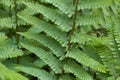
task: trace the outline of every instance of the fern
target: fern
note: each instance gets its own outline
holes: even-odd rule
[[[14,29],[16,25],[14,23],[13,19],[9,18],[3,18],[1,19],[0,20],[0,27],[3,28],[10,28],[14,27]]]
[[[7,80],[47,80],[119,80],[120,70],[120,39],[119,27],[120,25],[120,0],[0,0],[0,63],[0,79]]]
[[[106,68],[101,64],[88,56],[84,53],[83,52],[79,52],[81,51],[77,49],[72,49],[72,50],[68,52],[66,56],[70,57],[77,60],[79,62],[86,66],[88,66],[93,69],[103,72],[106,72]],[[87,60],[86,58],[87,56]],[[83,61],[82,62],[82,60],[83,60]]]
[[[108,1],[104,0],[100,0],[98,1],[94,0],[88,1],[90,0],[81,0],[83,1],[80,0],[79,2],[78,9],[84,9],[82,10],[87,9],[93,9],[105,7],[110,6],[113,4],[112,1],[113,0],[106,0]]]
[[[13,8],[14,6],[14,1],[12,0],[6,0],[8,1],[1,0],[0,3],[8,7],[12,6],[10,7]]]
[[[99,18],[97,14],[97,16],[85,15],[81,15],[83,16],[79,16],[77,22],[76,21],[77,25],[84,25],[82,26],[89,25],[93,25],[104,22],[104,20],[103,22],[100,16]]]
[[[18,69],[18,70],[28,74],[33,75],[33,76],[39,78],[37,79],[46,80],[58,80],[55,78],[57,77],[53,75],[44,70],[41,70],[30,67],[24,67],[20,66],[15,68]]]
[[[57,7],[66,14],[68,14],[68,16],[70,16],[74,13],[74,9],[73,2],[72,0],[67,1],[69,0],[64,1],[62,0],[55,1],[55,0],[50,1],[52,0],[45,0],[43,1],[51,4],[52,4],[56,7]]]
[[[22,14],[17,15],[29,23],[35,26],[36,27],[37,27],[41,30],[47,33],[48,36],[52,36],[52,38],[56,39],[58,41],[62,44],[63,44],[64,47],[67,43],[66,40],[67,42],[67,37],[66,36],[67,34],[66,33],[59,30],[60,29],[55,28],[55,26],[50,25],[52,24],[47,23],[44,21],[38,19],[34,17],[27,15],[24,14],[26,13]],[[30,17],[33,21],[29,20]],[[53,32],[53,29],[57,29],[55,30]],[[23,16],[24,16],[24,17],[23,18]],[[40,24],[39,25],[39,23],[40,23]],[[44,26],[44,27],[43,28],[43,26]],[[47,27],[48,26],[50,27]],[[57,32],[57,33],[56,34],[56,32]]]
[[[22,56],[23,55],[23,51],[16,48],[16,46],[11,44],[11,42],[8,38],[4,33],[1,33],[0,36],[1,38],[0,43],[1,41],[0,48],[0,59],[15,58],[13,57]]]
[[[20,34],[29,38],[35,40],[39,42],[45,46],[49,48],[50,48],[53,53],[54,54],[58,57],[62,58],[60,59],[64,58],[65,55],[63,54],[64,52],[64,48],[60,46],[60,44],[53,39],[51,39],[51,38],[44,35],[39,35],[32,33],[20,33]],[[33,36],[33,37],[32,38],[32,36]]]
[[[42,5],[30,3],[25,3],[25,5],[29,7],[31,9],[35,10],[37,12],[41,13],[47,18],[54,22],[56,23],[54,24],[60,25],[57,27],[63,31],[67,31],[67,32],[71,30],[72,29],[71,25],[73,25],[68,23],[71,23],[71,20],[65,16],[60,13],[61,12],[54,9],[50,9]],[[32,7],[33,5],[34,7],[35,8]],[[35,5],[37,6],[34,6]]]
[[[65,74],[67,75],[63,75],[63,76],[58,79],[60,80],[71,80],[76,79],[74,77],[69,75],[70,74]]]
[[[11,48],[3,49],[5,48],[1,49],[0,50],[0,59],[15,58],[13,57],[22,56],[23,54],[24,53],[20,50]]]
[[[0,63],[0,74],[2,74],[6,79],[13,80],[22,80],[20,79],[25,80],[29,80],[29,79],[23,76],[22,75],[11,70],[10,70],[4,66],[4,65]],[[6,72],[7,72],[7,73],[6,74]]]
[[[65,71],[68,72],[72,73],[77,77],[80,79],[85,80],[93,80],[89,74],[80,66],[74,61],[72,60],[68,60],[68,61],[64,66]],[[73,66],[73,64],[74,64],[74,65]],[[74,68],[75,67],[77,68]]]
[[[25,44],[21,43],[22,45],[23,46],[32,52],[34,52],[34,54],[35,54],[39,57],[52,68],[55,73],[61,73],[62,71],[62,67],[61,63],[58,59],[48,52],[46,52],[46,51],[36,47]],[[49,58],[50,56],[51,58],[52,59]],[[45,53],[45,54],[44,55],[44,53]],[[48,56],[49,56],[49,57],[48,58]],[[55,61],[55,62],[54,63],[54,61]]]

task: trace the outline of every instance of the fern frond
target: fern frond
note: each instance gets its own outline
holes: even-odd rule
[[[52,4],[56,7],[57,7],[66,14],[68,14],[69,17],[71,17],[74,12],[73,0],[56,0],[58,1],[54,0],[45,0],[42,2],[46,2]]]
[[[99,24],[104,22],[102,18],[97,15],[98,16],[88,15],[81,15],[83,16],[78,16],[78,18],[76,22],[76,25],[85,25],[83,26],[88,25],[92,25]]]
[[[61,12],[55,9],[51,9],[46,7],[42,5],[40,5],[36,3],[37,4],[32,3],[28,3],[28,2],[24,4],[34,11],[35,10],[37,12],[41,13],[47,18],[54,22],[56,23],[54,24],[60,25],[57,27],[63,31],[66,31],[67,32],[71,30],[72,29],[71,25],[73,25],[69,23],[71,23],[71,19],[60,13]]]
[[[109,49],[110,48],[108,48],[105,46],[101,46],[100,48],[100,46],[96,48],[100,56],[102,61],[103,61],[104,66],[106,67],[107,71],[110,71],[110,74],[116,76],[117,74],[116,75],[116,70],[113,56]]]
[[[96,37],[96,33],[95,36],[87,35],[87,33],[83,33],[79,32],[76,31],[74,35],[73,37],[72,35],[71,42],[76,43],[76,42],[80,44],[87,45],[95,46],[102,45],[107,45],[108,43],[108,38],[104,37]],[[104,35],[104,34],[103,33],[103,35]]]
[[[12,0],[5,0],[7,1],[1,0],[0,3],[1,4],[6,5],[4,6],[13,8],[14,6],[14,1]]]
[[[0,33],[0,59],[4,59],[17,57],[18,56],[22,56],[23,54],[22,50],[16,48],[16,45],[12,44],[11,40],[9,39],[8,38],[4,33]]]
[[[45,62],[40,59],[36,59],[38,60],[35,60],[33,64],[36,66],[38,66],[39,68],[43,68],[42,67],[47,65]]]
[[[76,42],[80,44],[85,44],[90,45],[90,43],[88,43],[92,40],[91,39],[88,35],[84,35],[79,32],[75,32],[73,37],[72,35],[71,38],[71,42],[76,43]]]
[[[82,80],[93,80],[89,74],[80,66],[74,61],[72,60],[68,60],[66,64],[64,66],[64,70],[67,72],[73,73],[75,76]]]
[[[16,24],[14,23],[14,19],[7,17],[9,18],[1,18],[0,21],[0,28],[13,28],[11,27],[15,28]]]
[[[29,79],[25,77],[18,73],[8,69],[9,68],[6,68],[1,62],[0,65],[0,74],[2,74],[6,79],[7,80],[29,80]]]
[[[120,57],[119,52],[119,45],[120,41],[119,43],[120,39],[120,35],[118,33],[114,32],[112,32],[109,36],[109,46],[108,46],[110,50],[111,51],[115,61],[119,60]]]
[[[23,14],[24,13],[18,15],[18,16],[27,22],[35,26],[32,27],[38,27],[38,28],[46,33],[47,33],[48,36],[50,36],[60,42],[63,46],[67,45],[68,42],[66,41],[68,41],[67,34],[68,33],[63,32],[57,28],[55,26],[48,23],[42,20],[40,20],[32,16],[28,15],[25,14],[25,13]]]
[[[4,48],[0,48],[0,59],[15,58],[14,57],[22,56],[23,54],[22,50],[11,48],[6,47]]]
[[[74,80],[76,79],[72,76],[68,74],[66,74],[62,76],[58,79],[61,80]]]
[[[5,35],[6,34],[1,32],[0,35],[0,43],[1,41],[0,45],[6,41],[7,39],[8,41],[8,37]]]
[[[98,71],[106,73],[104,72],[106,72],[106,68],[100,63],[95,60],[87,55],[87,54],[82,52],[78,49],[74,48],[75,49],[70,50],[67,54],[66,56],[74,59],[80,63],[93,69]]]
[[[27,33],[29,32],[25,33],[18,33],[26,37],[27,38],[35,40],[44,45],[44,46],[49,48],[53,53],[54,54],[58,57],[62,58],[61,59],[65,57],[64,52],[65,51],[63,47],[61,46],[60,45],[57,41],[51,38],[46,36],[47,35],[43,35],[32,33]]]
[[[28,44],[25,44],[21,43],[22,46],[32,52],[45,62],[45,63],[49,65],[55,73],[61,73],[62,71],[62,65],[60,61],[54,56],[50,53],[42,49],[32,46]],[[49,56],[49,57],[48,58],[48,56]]]
[[[81,8],[82,10],[87,9],[93,9],[106,7],[111,6],[113,4],[112,0],[106,0],[108,1],[104,0],[80,0],[79,3],[78,7],[79,11]]]
[[[25,9],[20,12],[18,12],[18,14],[23,13],[28,13],[30,15],[34,15],[40,13],[38,12],[37,11],[32,9],[28,7],[25,8]]]
[[[44,70],[40,69],[38,69],[30,67],[19,66],[14,68],[16,69],[23,72],[38,78],[38,79],[43,80],[57,80],[57,77],[56,76],[51,74]]]
[[[43,31],[36,27],[32,27],[27,31],[33,33],[39,33]]]

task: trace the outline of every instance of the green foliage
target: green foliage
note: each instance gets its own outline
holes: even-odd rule
[[[25,77],[18,73],[11,70],[10,70],[4,66],[4,65],[0,63],[0,73],[5,79],[6,80],[22,80],[20,79],[25,80],[29,80],[29,79]]]
[[[51,74],[46,71],[41,69],[42,70],[38,69],[37,69],[29,67],[23,67],[19,66],[21,67],[17,67],[15,68],[23,72],[31,75],[35,77],[38,77],[38,79],[45,80],[57,80],[56,76]]]
[[[0,80],[120,80],[120,22],[120,0],[0,0]]]

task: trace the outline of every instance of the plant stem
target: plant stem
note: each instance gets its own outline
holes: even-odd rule
[[[73,21],[72,30],[70,33],[70,36],[74,35],[74,33],[76,25],[76,20],[78,12],[78,0],[74,0],[75,9],[73,17]],[[68,49],[66,50],[70,50],[72,43],[70,41],[72,39],[70,39],[68,45]]]
[[[18,23],[17,10],[17,5],[16,0],[14,0],[14,5],[15,5],[14,9],[15,13],[15,18],[16,28],[15,32],[19,32],[18,31]],[[19,35],[16,33],[16,41],[18,45],[19,42]],[[20,61],[18,56],[16,60],[16,61],[18,65]]]

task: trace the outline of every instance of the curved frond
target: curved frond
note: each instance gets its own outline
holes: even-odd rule
[[[60,61],[54,56],[50,53],[42,49],[32,46],[28,44],[25,44],[21,43],[22,46],[32,52],[45,62],[45,63],[49,65],[55,73],[61,73],[62,71],[62,65]]]
[[[57,80],[57,77],[56,76],[51,74],[44,70],[40,69],[38,69],[30,67],[19,66],[14,68],[16,69],[23,72],[38,78],[38,79],[45,80]]]
[[[60,45],[58,42],[51,38],[46,36],[47,35],[43,35],[32,33],[18,33],[26,37],[27,38],[35,40],[42,44],[46,47],[48,47],[53,53],[54,54],[58,57],[62,58],[61,59],[65,57],[64,53],[65,49],[61,46]]]
[[[66,14],[68,14],[68,16],[72,16],[73,12],[74,14],[74,9],[73,0],[45,0],[43,1],[51,4],[52,4],[56,7],[57,7]]]
[[[73,73],[75,76],[82,80],[93,80],[89,74],[79,65],[74,61],[72,60],[68,60],[66,64],[64,66],[64,70],[67,72]]]
[[[56,23],[54,24],[60,25],[57,27],[63,31],[67,31],[67,32],[71,30],[72,28],[72,24],[69,23],[71,23],[71,19],[67,17],[61,13],[59,13],[61,12],[55,9],[51,9],[46,7],[42,5],[40,5],[36,3],[37,4],[32,3],[28,3],[28,2],[24,4],[34,11],[35,10],[37,12],[41,13],[47,18],[54,22]],[[34,7],[33,8],[33,6],[34,6]]]
[[[60,42],[63,46],[67,45],[68,41],[67,43],[68,38],[67,37],[67,33],[63,32],[57,28],[55,26],[48,23],[42,20],[40,20],[35,17],[28,15],[24,14],[26,13],[23,14],[24,13],[18,15],[18,16],[27,22],[33,25],[35,26],[33,27],[38,27],[38,28],[46,33],[47,33],[48,36],[50,36]]]
[[[1,62],[0,64],[0,74],[1,74],[8,80],[29,80],[29,79],[25,77],[18,73],[8,69],[9,68],[6,68]]]
[[[69,57],[73,58],[74,59],[80,63],[93,69],[98,71],[106,73],[104,72],[106,72],[106,68],[100,63],[90,57],[85,53],[82,52],[78,49],[73,48],[73,49],[68,52],[66,56]]]

